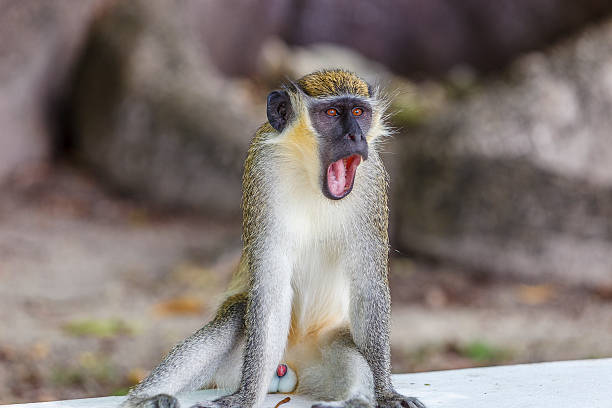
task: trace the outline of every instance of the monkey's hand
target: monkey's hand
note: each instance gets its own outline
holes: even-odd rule
[[[149,398],[140,399],[136,398],[126,400],[121,406],[121,408],[129,408],[133,407],[140,408],[179,408],[179,404],[178,400],[174,397],[166,394],[159,394]]]
[[[414,397],[407,397],[398,393],[394,393],[377,399],[377,408],[426,408],[424,404]]]
[[[240,394],[237,393],[221,397],[213,401],[202,401],[197,403],[189,408],[245,408],[248,406],[242,400]]]

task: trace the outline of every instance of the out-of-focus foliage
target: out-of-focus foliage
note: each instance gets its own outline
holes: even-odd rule
[[[71,335],[76,336],[89,336],[101,338],[110,337],[126,334],[133,334],[136,330],[134,327],[120,319],[106,319],[104,320],[80,320],[69,322],[64,325],[64,330]]]

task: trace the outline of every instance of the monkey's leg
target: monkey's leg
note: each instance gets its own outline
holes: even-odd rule
[[[268,255],[252,261],[252,269],[249,296],[245,318],[245,347],[241,381],[239,389],[236,393],[211,401],[205,401],[195,405],[199,407],[228,408],[248,408],[260,406],[267,392],[271,376],[281,359],[287,340],[291,316],[292,291],[290,282],[291,276],[291,270],[287,257],[283,252],[271,251]]]
[[[372,408],[375,404],[373,378],[369,365],[357,348],[348,329],[342,329],[336,334],[330,343],[321,347],[321,358],[308,367],[304,367],[299,373],[299,383],[296,393],[303,394],[318,400],[329,401],[313,405],[313,408],[341,407],[352,408]]]
[[[395,391],[391,382],[390,359],[390,297],[387,276],[387,244],[383,242],[378,244],[379,251],[364,250],[360,253],[379,253],[374,259],[354,259],[352,266],[350,317],[353,340],[369,365],[373,376],[376,405],[380,408],[426,408],[417,398],[404,396]]]
[[[132,390],[122,407],[163,408],[178,408],[178,401],[170,395],[183,391],[196,390],[210,382],[222,363],[240,343],[244,333],[244,320],[246,305],[246,295],[242,294],[228,298],[220,308],[213,320],[174,348],[159,366],[154,369],[151,374]]]

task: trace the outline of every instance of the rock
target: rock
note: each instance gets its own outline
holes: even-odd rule
[[[432,74],[443,76],[457,66],[470,65],[480,72],[502,69],[522,53],[547,46],[557,40],[612,12],[612,2],[605,0],[587,0],[571,2],[564,0],[465,0],[387,0],[380,2],[365,0],[257,0],[234,2],[186,0],[197,5],[192,15],[199,20],[198,29],[210,52],[212,61],[227,75],[252,75],[256,66],[255,62],[264,41],[273,35],[293,46],[300,46],[327,43],[348,47],[384,65],[398,74],[425,77]]]
[[[233,216],[239,213],[242,167],[249,140],[257,125],[252,108],[248,107],[248,99],[231,83],[224,80],[207,61],[198,43],[180,11],[190,12],[163,0],[138,1],[119,1],[93,24],[91,34],[76,74],[73,104],[73,119],[76,149],[79,157],[100,175],[122,191],[171,207],[189,207],[212,212],[216,215]]]
[[[260,56],[257,64],[259,77],[266,78],[268,83],[273,84],[281,83],[287,78],[299,78],[316,70],[342,68],[356,73],[371,84],[388,83],[392,80],[393,76],[383,65],[367,59],[360,54],[346,47],[330,44],[318,44],[301,47],[289,47],[280,40],[276,38],[267,41],[263,44]]]
[[[285,16],[294,6],[292,1],[282,0],[254,0],[245,2],[206,1],[196,0],[181,0],[184,6],[190,10],[188,17],[196,32],[198,37],[204,45],[211,60],[224,75],[248,77],[257,72],[257,62],[262,46],[268,38],[278,33],[286,23]]]
[[[400,248],[455,262],[473,269],[537,280],[544,278],[594,287],[612,284],[612,41],[612,20],[544,53],[525,56],[512,67],[507,77],[489,82],[471,96],[455,102],[422,129],[398,139],[395,151],[402,151],[394,181],[394,202],[398,225],[395,231],[395,242]]]
[[[48,0],[40,2],[25,2],[18,0],[4,0],[0,7],[0,183],[5,182],[14,175],[46,161],[51,154],[54,131],[60,124],[60,119],[54,110],[58,106],[57,102],[61,99],[71,65],[75,60],[86,33],[87,26],[93,15],[106,0],[76,2],[69,0]]]

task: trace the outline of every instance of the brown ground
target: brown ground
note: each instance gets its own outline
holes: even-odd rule
[[[209,317],[239,255],[239,221],[221,223],[192,214],[160,212],[101,190],[90,178],[65,165],[49,169],[34,170],[16,182],[16,187],[4,190],[0,197],[0,345],[0,403],[62,399],[120,393],[144,375],[172,345],[202,325]],[[395,372],[415,371],[522,362],[612,356],[612,291],[589,292],[584,289],[551,284],[528,285],[520,282],[492,280],[454,268],[396,256],[392,260],[391,280],[393,300],[393,359]]]

